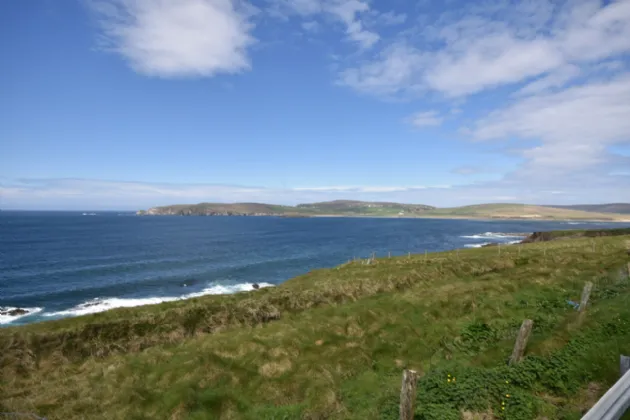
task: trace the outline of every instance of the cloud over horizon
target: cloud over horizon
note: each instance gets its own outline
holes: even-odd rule
[[[619,175],[615,186],[597,179],[580,179],[571,185],[562,185],[551,182],[539,185],[531,184],[514,179],[473,184],[412,186],[334,186],[279,188],[213,184],[178,184],[75,179],[38,179],[4,180],[0,183],[0,208],[7,210],[13,209],[32,210],[136,210],[163,205],[211,202],[231,203],[238,202],[255,202],[293,205],[304,203],[342,199],[351,199],[371,201],[391,201],[404,203],[423,204],[445,207],[486,203],[509,202],[533,204],[593,204],[613,201],[630,203],[630,190],[623,195],[614,195],[616,200],[607,200],[619,186],[629,183],[630,175]],[[598,190],[599,194],[584,193],[583,186],[586,181],[587,186]]]

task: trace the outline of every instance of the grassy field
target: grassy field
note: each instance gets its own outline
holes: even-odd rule
[[[351,262],[339,267],[311,272],[273,288],[229,296],[213,296],[137,308],[113,310],[105,313],[0,330],[0,412],[31,412],[50,419],[396,419],[402,368],[419,370],[416,419],[578,419],[617,378],[619,353],[630,354],[630,283],[628,279],[626,243],[630,236],[606,236],[431,254]],[[523,363],[510,367],[505,365],[520,325],[524,318],[534,319],[534,330]],[[566,302],[578,300],[585,280],[596,283],[587,313],[580,315]]]

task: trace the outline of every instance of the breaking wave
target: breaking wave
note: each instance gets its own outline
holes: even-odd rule
[[[0,324],[8,324],[18,319],[32,315],[41,312],[43,308],[36,307],[28,308],[6,307],[0,307]],[[19,310],[26,311],[25,313],[17,315],[10,315],[10,312]]]
[[[460,236],[461,238],[472,239],[503,239],[518,238],[522,238],[527,236],[527,234],[512,234],[504,233],[490,232],[486,232],[481,234],[469,235]]]
[[[254,283],[243,283],[234,285],[214,285],[200,291],[176,297],[158,297],[136,298],[96,298],[82,303],[66,310],[41,314],[45,317],[62,317],[77,316],[102,312],[117,308],[134,307],[178,300],[182,300],[209,295],[228,294],[254,290]],[[259,283],[259,288],[268,287],[274,286],[268,283]]]
[[[480,248],[486,245],[488,245],[492,243],[490,242],[482,242],[484,243],[470,244],[465,244],[464,247],[469,248]]]

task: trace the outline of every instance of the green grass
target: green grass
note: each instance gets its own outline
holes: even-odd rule
[[[474,413],[493,411],[493,418],[533,419],[538,417],[576,419],[617,379],[619,353],[630,354],[630,289],[625,242],[630,236],[612,236],[537,243],[510,247],[478,249],[377,260],[371,265],[359,260],[336,268],[313,271],[274,288],[228,296],[210,296],[188,301],[173,302],[0,330],[0,411],[28,411],[53,419],[93,418],[114,419],[298,419],[396,419],[402,368],[415,368],[419,373],[416,419],[474,418]],[[525,317],[535,321],[525,360],[513,368],[506,365],[518,328]],[[585,280],[595,282],[590,308],[581,316],[566,303],[567,299],[578,300]]]

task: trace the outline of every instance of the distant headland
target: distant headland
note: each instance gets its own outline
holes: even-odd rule
[[[148,216],[268,216],[291,217],[372,217],[395,218],[431,218],[476,219],[542,220],[565,220],[630,222],[630,204],[623,203],[579,206],[548,206],[521,204],[484,204],[447,208],[440,208],[428,205],[348,200],[335,200],[331,201],[290,206],[259,203],[206,203],[162,206],[139,211],[137,215]]]

